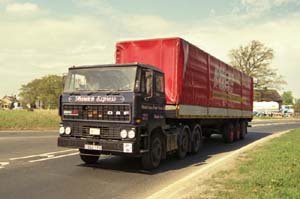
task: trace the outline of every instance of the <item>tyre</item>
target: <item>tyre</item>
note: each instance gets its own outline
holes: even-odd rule
[[[192,143],[191,150],[192,154],[197,154],[202,146],[203,145],[203,141],[201,127],[199,126],[195,126],[197,127],[194,127],[192,135]]]
[[[149,170],[157,168],[160,164],[162,156],[162,142],[161,138],[158,134],[154,134],[151,138],[150,148],[148,153],[145,153],[142,157],[142,164],[143,168]]]
[[[99,152],[90,150],[80,149],[79,148],[80,154],[80,156],[81,160],[87,164],[95,164],[98,160],[100,156]]]
[[[239,122],[236,122],[234,128],[234,141],[236,141],[240,140],[240,139],[241,135],[240,137],[241,133],[241,127]]]
[[[177,153],[177,157],[180,159],[186,158],[184,157],[187,155],[189,144],[189,129],[188,127],[184,127],[182,130],[179,140]]]
[[[243,139],[244,139],[247,133],[247,122],[243,121],[242,121],[240,125],[241,125],[241,133],[240,138]]]
[[[234,127],[232,123],[228,123],[224,125],[223,130],[223,138],[224,142],[229,143],[233,142],[234,138]]]

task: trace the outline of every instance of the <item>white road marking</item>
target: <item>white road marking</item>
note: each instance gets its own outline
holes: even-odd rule
[[[30,163],[38,162],[45,161],[53,159],[56,159],[69,156],[78,155],[79,153],[80,152],[75,152],[77,153],[74,153],[62,155],[49,157],[35,160],[27,161]]]
[[[15,160],[27,159],[37,157],[53,157],[54,155],[55,154],[69,152],[74,152],[79,150],[77,149],[69,149],[67,150],[57,151],[45,153],[32,155],[20,157],[12,158],[8,159],[12,161]]]
[[[273,138],[278,137],[290,131],[291,130],[286,130],[288,131],[279,132],[266,137],[262,138],[243,147],[230,153],[219,159],[206,165],[192,173],[167,186],[159,191],[146,198],[149,199],[161,199],[159,198],[169,199],[178,198],[178,193],[186,188],[184,187],[186,186],[190,186],[189,182],[191,182],[191,179],[195,178],[196,176],[200,176],[201,173],[206,172],[210,169],[216,168],[216,167],[224,161],[228,160],[239,154],[248,150],[254,147],[258,144],[262,143]]]
[[[55,136],[22,136],[8,137],[1,137],[0,140],[15,139],[36,139],[49,138],[53,138],[58,137],[57,135]]]
[[[4,166],[11,164],[8,162],[0,162],[0,169],[4,168]]]

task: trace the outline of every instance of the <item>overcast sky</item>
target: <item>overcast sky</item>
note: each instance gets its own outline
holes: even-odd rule
[[[61,74],[67,72],[67,68],[73,65],[114,63],[114,46],[116,42],[121,40],[179,36],[187,40],[224,61],[229,62],[228,54],[229,50],[247,44],[252,40],[259,40],[269,47],[274,48],[275,56],[272,66],[278,69],[279,73],[283,75],[288,84],[285,86],[285,90],[291,90],[296,98],[300,98],[300,0],[185,0],[148,0],[50,0],[0,0],[0,97],[6,95],[17,94],[20,87],[32,80],[48,74]]]

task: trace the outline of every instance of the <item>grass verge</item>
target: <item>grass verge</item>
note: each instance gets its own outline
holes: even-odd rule
[[[252,151],[240,155],[234,168],[219,172],[208,182],[209,185],[204,192],[199,194],[195,193],[191,198],[206,198],[207,195],[210,198],[268,198],[300,198],[300,129],[294,130],[259,147]]]
[[[27,130],[38,129],[54,129],[58,128],[60,119],[58,115],[58,111],[56,110],[37,110],[33,111],[19,110],[0,110],[0,130],[24,130],[29,129]]]

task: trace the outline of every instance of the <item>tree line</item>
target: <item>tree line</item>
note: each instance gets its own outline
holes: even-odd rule
[[[300,109],[300,98],[294,98],[292,92],[290,91],[285,91],[284,93],[283,91],[282,97],[284,106],[285,105],[293,105],[296,112],[297,110],[299,113]]]
[[[50,109],[54,109],[58,108],[59,95],[62,93],[62,76],[56,75],[48,75],[41,78],[35,79],[28,83],[21,86],[19,97],[20,95],[20,100],[23,106],[27,106],[27,108],[29,104],[31,108],[35,108],[39,105],[39,108]]]

